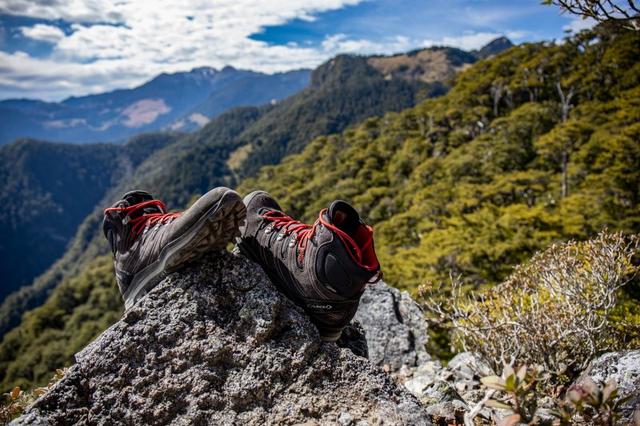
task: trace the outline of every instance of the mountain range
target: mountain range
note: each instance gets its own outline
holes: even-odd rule
[[[232,107],[258,105],[277,101],[297,92],[309,84],[310,70],[305,70],[268,74],[238,69],[228,66],[220,70],[208,67],[196,68],[188,72],[161,74],[139,87],[80,97],[72,97],[58,103],[23,99],[0,100],[0,146],[19,138],[33,138],[59,142],[79,143],[123,141],[136,134],[158,130],[189,131],[201,128],[212,118]]]

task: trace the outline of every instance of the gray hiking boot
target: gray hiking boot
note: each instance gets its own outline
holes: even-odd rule
[[[239,251],[262,266],[275,285],[290,299],[305,310],[319,330],[322,340],[335,341],[340,337],[342,330],[350,321],[356,313],[360,298],[367,284],[381,279],[380,266],[374,250],[372,228],[363,223],[354,208],[344,201],[334,201],[329,208],[321,211],[318,220],[312,225],[304,224],[286,215],[276,201],[265,191],[256,191],[243,198],[247,209],[246,225],[241,227],[241,236],[237,241]]]
[[[164,203],[154,199],[149,193],[137,190],[126,193],[119,202],[104,210],[103,230],[113,252],[116,279],[127,309],[171,272],[211,251],[221,250],[239,234],[239,227],[246,215],[246,208],[237,192],[221,187],[210,191],[199,199],[186,211],[179,213],[167,213]]]

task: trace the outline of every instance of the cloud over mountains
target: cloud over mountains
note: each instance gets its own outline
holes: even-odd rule
[[[70,95],[80,95],[136,86],[162,72],[182,71],[202,66],[222,67],[226,65],[265,72],[272,72],[314,67],[336,53],[392,53],[439,44],[471,49],[478,48],[497,36],[506,35],[514,41],[523,40],[521,28],[524,20],[533,22],[532,14],[554,12],[541,6],[538,0],[524,0],[515,5],[507,0],[429,0],[241,0],[0,0],[0,98],[25,97],[59,100]],[[341,22],[323,22],[322,31],[315,40],[308,40],[306,32],[293,34],[284,44],[254,36],[274,28],[285,28],[292,23],[303,23],[308,29],[328,15]],[[541,38],[529,31],[526,39]],[[553,20],[536,18],[538,23],[544,24]],[[559,29],[568,23],[566,17],[561,25],[553,24]]]
[[[53,24],[39,24],[20,28],[25,37],[54,45],[50,55],[38,57],[21,52],[0,52],[0,88],[6,93],[31,90],[46,98],[55,98],[71,93],[95,92],[130,86],[159,73],[183,70],[205,65],[219,67],[229,64],[238,67],[270,72],[314,66],[340,48],[340,43],[333,43],[327,48],[269,45],[264,42],[250,39],[249,36],[268,26],[280,25],[294,18],[314,20],[314,14],[359,3],[362,0],[234,0],[210,1],[198,0],[187,2],[180,0],[123,0],[115,2],[100,0],[79,1],[10,0],[0,7],[0,13],[50,20],[61,20],[71,23],[69,35]]]

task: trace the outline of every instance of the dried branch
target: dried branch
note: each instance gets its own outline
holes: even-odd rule
[[[637,31],[640,30],[640,5],[636,4],[636,0],[545,0],[544,3],[549,4],[553,4],[559,7],[564,11],[586,18],[591,18],[599,22],[604,22],[606,21],[618,23],[626,28]]]
[[[611,345],[609,316],[617,303],[618,292],[638,271],[632,260],[637,253],[640,240],[639,236],[626,236],[620,233],[610,234],[602,232],[595,240],[579,243],[573,242],[556,245],[534,256],[529,264],[518,267],[507,281],[485,293],[465,295],[460,280],[452,280],[450,293],[443,297],[425,288],[424,306],[430,320],[453,329],[454,335],[464,349],[479,353],[492,363],[494,368],[499,368],[505,360],[518,358],[519,363],[540,364],[548,371],[563,374],[569,368],[579,369],[598,352]]]

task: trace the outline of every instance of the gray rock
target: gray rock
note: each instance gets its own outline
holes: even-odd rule
[[[461,357],[454,361],[455,371],[445,370],[437,360],[432,360],[426,350],[427,338],[427,325],[421,308],[408,294],[391,287],[382,282],[368,287],[363,296],[355,318],[361,324],[365,331],[370,360],[393,374],[424,405],[429,419],[436,424],[462,424],[464,413],[468,410],[468,406],[456,390],[455,383],[450,383],[447,379],[457,378],[459,369],[465,364],[465,359]]]
[[[442,367],[438,361],[428,361],[413,370],[411,378],[407,379],[404,383],[405,387],[413,394],[420,399],[422,398],[433,384],[440,380],[439,376],[442,370]]]
[[[455,375],[457,379],[464,380],[478,380],[482,377],[495,374],[489,363],[478,355],[471,352],[463,352],[454,356],[447,364],[447,369]]]
[[[579,383],[587,377],[589,377],[595,382],[602,385],[611,379],[615,380],[618,386],[618,396],[622,398],[629,396],[632,397],[622,405],[621,411],[625,419],[630,421],[634,410],[640,408],[640,350],[623,351],[606,353],[591,361],[589,365],[575,383]]]
[[[442,367],[437,361],[429,361],[412,370],[412,377],[404,382],[405,387],[427,407],[431,420],[439,424],[447,424],[458,421],[464,413],[470,406],[474,405],[484,397],[486,390],[481,388],[480,378],[493,373],[488,363],[478,356],[469,352],[464,352],[455,356],[446,367]]]
[[[446,370],[441,374],[442,378],[454,383],[457,390],[464,396],[467,401],[471,400],[475,401],[481,393],[473,392],[481,388],[480,378],[495,374],[489,364],[478,355],[471,352],[462,352],[453,357],[447,365]]]
[[[452,400],[443,402],[432,405],[426,408],[427,415],[429,416],[430,420],[439,425],[460,425],[464,424],[464,416],[468,408],[466,404],[459,400],[454,399]]]
[[[426,406],[444,402],[449,402],[454,400],[463,401],[462,398],[451,384],[445,381],[437,380],[421,392],[420,401]]]
[[[363,296],[355,319],[361,324],[365,331],[368,346],[369,358],[375,365],[384,366],[391,372],[397,372],[402,368],[409,368],[416,367],[431,359],[425,348],[427,341],[427,327],[422,310],[412,298],[407,293],[391,287],[382,281],[368,287]]]
[[[368,359],[368,349],[366,335],[362,326],[356,321],[352,321],[348,326],[344,328],[340,337],[336,343],[339,347],[348,349],[356,355]]]
[[[440,373],[439,379],[449,381],[467,404],[474,404],[482,399],[486,391],[479,380],[483,377],[496,374],[492,369],[489,363],[478,355],[471,352],[463,352],[458,354],[448,362],[447,367]]]
[[[243,258],[225,254],[169,276],[111,327],[76,356],[77,362],[63,379],[33,404],[14,424],[247,424],[252,425],[275,424],[430,424],[423,409],[415,398],[381,369],[335,344],[321,342],[317,331],[304,314],[273,287],[260,268]]]

